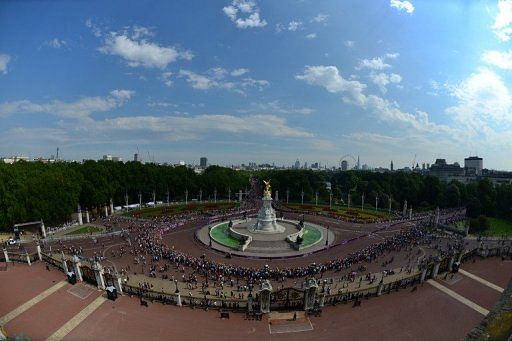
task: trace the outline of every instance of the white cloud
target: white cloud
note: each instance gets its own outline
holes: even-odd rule
[[[372,72],[369,77],[373,83],[377,85],[382,93],[386,93],[388,91],[387,90],[386,86],[391,83],[393,83],[397,84],[401,82],[402,78],[400,75],[393,73],[388,74],[384,73],[374,73]]]
[[[303,23],[300,21],[294,21],[296,20],[289,22],[288,26],[288,30],[291,31],[295,31],[302,28]]]
[[[7,67],[11,59],[11,58],[9,55],[5,54],[0,54],[0,73],[7,74],[8,70]]]
[[[39,104],[24,100],[0,103],[0,117],[8,116],[20,113],[46,113],[55,115],[59,117],[71,119],[80,119],[84,120],[88,119],[91,114],[95,112],[106,112],[124,105],[134,95],[135,91],[125,90],[114,90],[110,92],[110,96],[102,97],[85,97],[73,102],[64,102],[57,100],[47,103]]]
[[[228,18],[235,24],[237,28],[243,29],[248,28],[263,27],[267,25],[267,23],[264,19],[260,18],[259,8],[256,5],[254,1],[250,0],[233,0],[230,5],[223,7],[223,11]]]
[[[312,19],[311,18],[311,22],[315,22],[319,23],[323,22],[327,20],[329,16],[325,14],[319,14],[316,16]]]
[[[492,125],[501,124],[500,128],[504,128],[503,124],[508,124],[512,123],[512,97],[503,80],[495,73],[488,69],[480,69],[472,74],[466,79],[458,84],[449,88],[451,95],[458,100],[457,105],[447,108],[445,112],[455,115],[455,119],[461,124],[470,125],[476,130],[485,125]]]
[[[172,82],[171,76],[174,74],[171,72],[163,72],[160,77],[160,78],[165,85],[165,86],[170,87],[173,85],[173,80]]]
[[[245,68],[240,68],[232,70],[230,74],[235,77],[241,76],[249,72],[249,69]]]
[[[265,80],[257,80],[249,77],[238,80],[233,79],[229,80],[225,80],[228,74],[234,77],[238,77],[244,74],[249,70],[245,69],[237,69],[232,71],[231,73],[224,69],[219,67],[217,67],[212,69],[208,70],[207,74],[199,74],[189,70],[180,70],[178,75],[186,79],[186,80],[194,89],[201,90],[207,90],[212,88],[227,89],[243,94],[245,89],[250,87],[254,87],[260,90],[269,85],[269,82]]]
[[[54,48],[58,49],[66,45],[67,44],[66,41],[62,40],[57,39],[59,38],[55,38],[49,41],[45,41],[44,44],[45,45]]]
[[[358,70],[364,69],[362,68],[367,68],[375,70],[380,70],[391,67],[391,65],[387,64],[384,62],[384,58],[378,57],[379,58],[367,59],[362,59],[356,68]]]
[[[315,33],[311,33],[309,34],[308,34],[305,36],[306,38],[311,40],[316,38],[317,36],[317,34]]]
[[[147,41],[146,37],[151,34],[148,28],[136,26],[131,30],[134,32],[130,35],[128,31],[118,32],[111,32],[105,36],[104,45],[98,50],[105,54],[116,55],[121,57],[126,60],[128,66],[133,67],[137,67],[142,66],[148,68],[157,68],[164,69],[169,64],[179,59],[190,60],[193,58],[192,52],[187,50],[182,50],[172,46],[160,46],[159,44]]]
[[[251,103],[251,108],[242,110],[239,110],[239,112],[251,112],[256,111],[277,114],[297,114],[308,115],[314,113],[315,111],[314,109],[306,107],[301,107],[287,106],[283,105],[277,100],[269,102],[261,103]]]
[[[331,93],[343,93],[344,95],[343,99],[347,102],[353,102],[361,104],[364,103],[364,97],[363,92],[366,86],[366,85],[358,81],[344,79],[340,74],[336,66],[306,66],[302,74],[296,75],[295,79],[306,81],[308,84],[313,85],[321,86]]]
[[[498,0],[498,13],[496,16],[494,24],[491,27],[500,41],[506,42],[510,40],[512,33],[512,1],[508,0]]]
[[[344,42],[344,45],[349,48],[350,48],[354,47],[355,43],[354,41],[348,40]]]
[[[165,117],[151,116],[119,117],[102,121],[96,122],[97,129],[110,132],[115,131],[125,131],[129,132],[138,131],[148,131],[159,134],[165,134],[171,139],[176,139],[181,140],[198,138],[209,132],[219,132],[243,135],[261,135],[269,137],[286,138],[308,138],[314,135],[299,128],[290,127],[285,119],[274,115],[250,115],[241,117],[230,115],[198,115],[193,117],[173,116],[163,116]]]
[[[411,2],[406,0],[403,1],[399,0],[390,0],[390,6],[399,10],[400,11],[404,11],[409,14],[411,14],[413,13],[415,8]]]
[[[511,50],[504,52],[498,51],[492,50],[494,51],[488,51],[483,54],[482,59],[485,62],[503,69],[508,69],[508,70],[512,69],[512,50]]]
[[[425,112],[418,111],[414,114],[412,114],[402,111],[396,102],[392,102],[378,96],[364,94],[366,85],[358,81],[353,80],[348,81],[339,74],[337,67],[333,66],[306,66],[304,73],[296,76],[297,79],[306,81],[308,84],[313,85],[321,86],[331,93],[340,93],[344,102],[357,105],[365,109],[371,110],[383,121],[398,123],[412,127],[418,131],[429,132],[442,132],[446,133],[452,131],[447,126],[439,125],[430,122],[428,116]],[[398,75],[392,77],[394,81],[398,80]]]

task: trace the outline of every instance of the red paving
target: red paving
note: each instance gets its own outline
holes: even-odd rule
[[[40,340],[45,339],[51,335],[75,315],[82,310],[96,298],[101,294],[96,290],[85,299],[78,298],[66,291],[73,286],[68,284],[32,307],[5,325],[5,328],[9,334],[17,334],[22,333],[35,340]],[[80,286],[85,284],[76,284]],[[64,279],[62,275],[61,280]]]
[[[483,260],[477,257],[472,262],[471,260],[463,264],[463,269],[475,275],[483,278],[490,282],[503,288],[505,288],[511,279],[512,275],[512,260],[508,259],[509,260],[502,261],[500,257],[495,257]]]
[[[37,262],[29,266],[25,264],[15,263],[9,263],[7,271],[0,271],[0,293],[1,297],[0,312],[0,316],[3,316],[37,295],[49,288],[64,278],[63,273],[51,267],[51,271],[45,271],[45,264],[42,262]]]
[[[487,310],[491,310],[494,305],[498,300],[501,294],[501,293],[478,282],[470,278],[460,274],[457,274],[455,275],[460,279],[452,284],[441,279],[441,278],[437,280],[440,284],[454,291],[462,296],[487,309]]]
[[[353,308],[351,303],[324,308],[323,317],[310,317],[315,330],[307,332],[280,334],[269,334],[268,321],[246,321],[243,314],[231,314],[231,320],[220,320],[218,311],[208,311],[151,303],[148,308],[141,307],[137,299],[123,296],[115,302],[109,301],[104,303],[67,336],[67,340],[141,340],[145,339],[166,340],[173,338],[184,340],[238,340],[242,338],[264,340],[349,339],[392,340],[454,340],[462,337],[481,321],[483,316],[428,284],[423,284],[414,293],[408,289],[363,301],[361,307]],[[96,298],[100,293],[96,290],[85,301],[66,292],[72,285],[67,285],[6,324],[6,329],[12,335],[22,332],[34,340],[44,339],[49,336]],[[37,263],[30,267],[18,264],[4,272],[0,272],[0,307],[0,317],[66,277],[55,270],[45,271],[43,263]],[[464,264],[465,270],[503,287],[510,279],[512,272],[512,262],[503,262],[498,257]],[[496,302],[499,294],[478,282],[463,276],[459,282],[450,285],[441,280],[440,283],[488,309]]]

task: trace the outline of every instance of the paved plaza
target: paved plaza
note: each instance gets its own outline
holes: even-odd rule
[[[430,281],[420,285],[414,290],[410,288],[364,301],[355,308],[351,302],[333,307],[326,306],[321,317],[298,315],[297,322],[290,317],[280,321],[273,314],[264,317],[262,321],[246,320],[244,314],[231,314],[229,320],[220,319],[218,310],[207,311],[149,302],[148,307],[141,306],[138,298],[125,295],[114,301],[106,300],[102,291],[83,283],[73,286],[64,281],[64,275],[55,269],[47,270],[41,261],[30,266],[23,264],[9,264],[6,271],[0,272],[1,293],[0,320],[11,335],[23,333],[33,340],[83,340],[144,339],[167,340],[172,335],[184,340],[211,339],[235,340],[243,337],[250,340],[325,339],[341,338],[393,340],[454,340],[462,337],[483,319],[482,311],[490,310],[501,294],[500,288],[505,288],[512,276],[512,261],[491,258],[465,263],[455,279],[439,277],[433,286]]]

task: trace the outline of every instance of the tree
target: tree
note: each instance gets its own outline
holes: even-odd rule
[[[486,231],[490,228],[490,223],[487,217],[483,215],[481,215],[477,217],[479,218],[474,218],[470,220],[469,232],[473,234],[480,234]]]

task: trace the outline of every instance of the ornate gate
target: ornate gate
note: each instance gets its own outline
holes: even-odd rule
[[[90,268],[86,266],[81,266],[80,269],[81,269],[82,277],[84,281],[95,286],[97,286],[97,282],[96,277],[94,271]]]
[[[304,305],[304,291],[293,288],[285,288],[275,292],[271,294],[271,310],[302,310]]]

